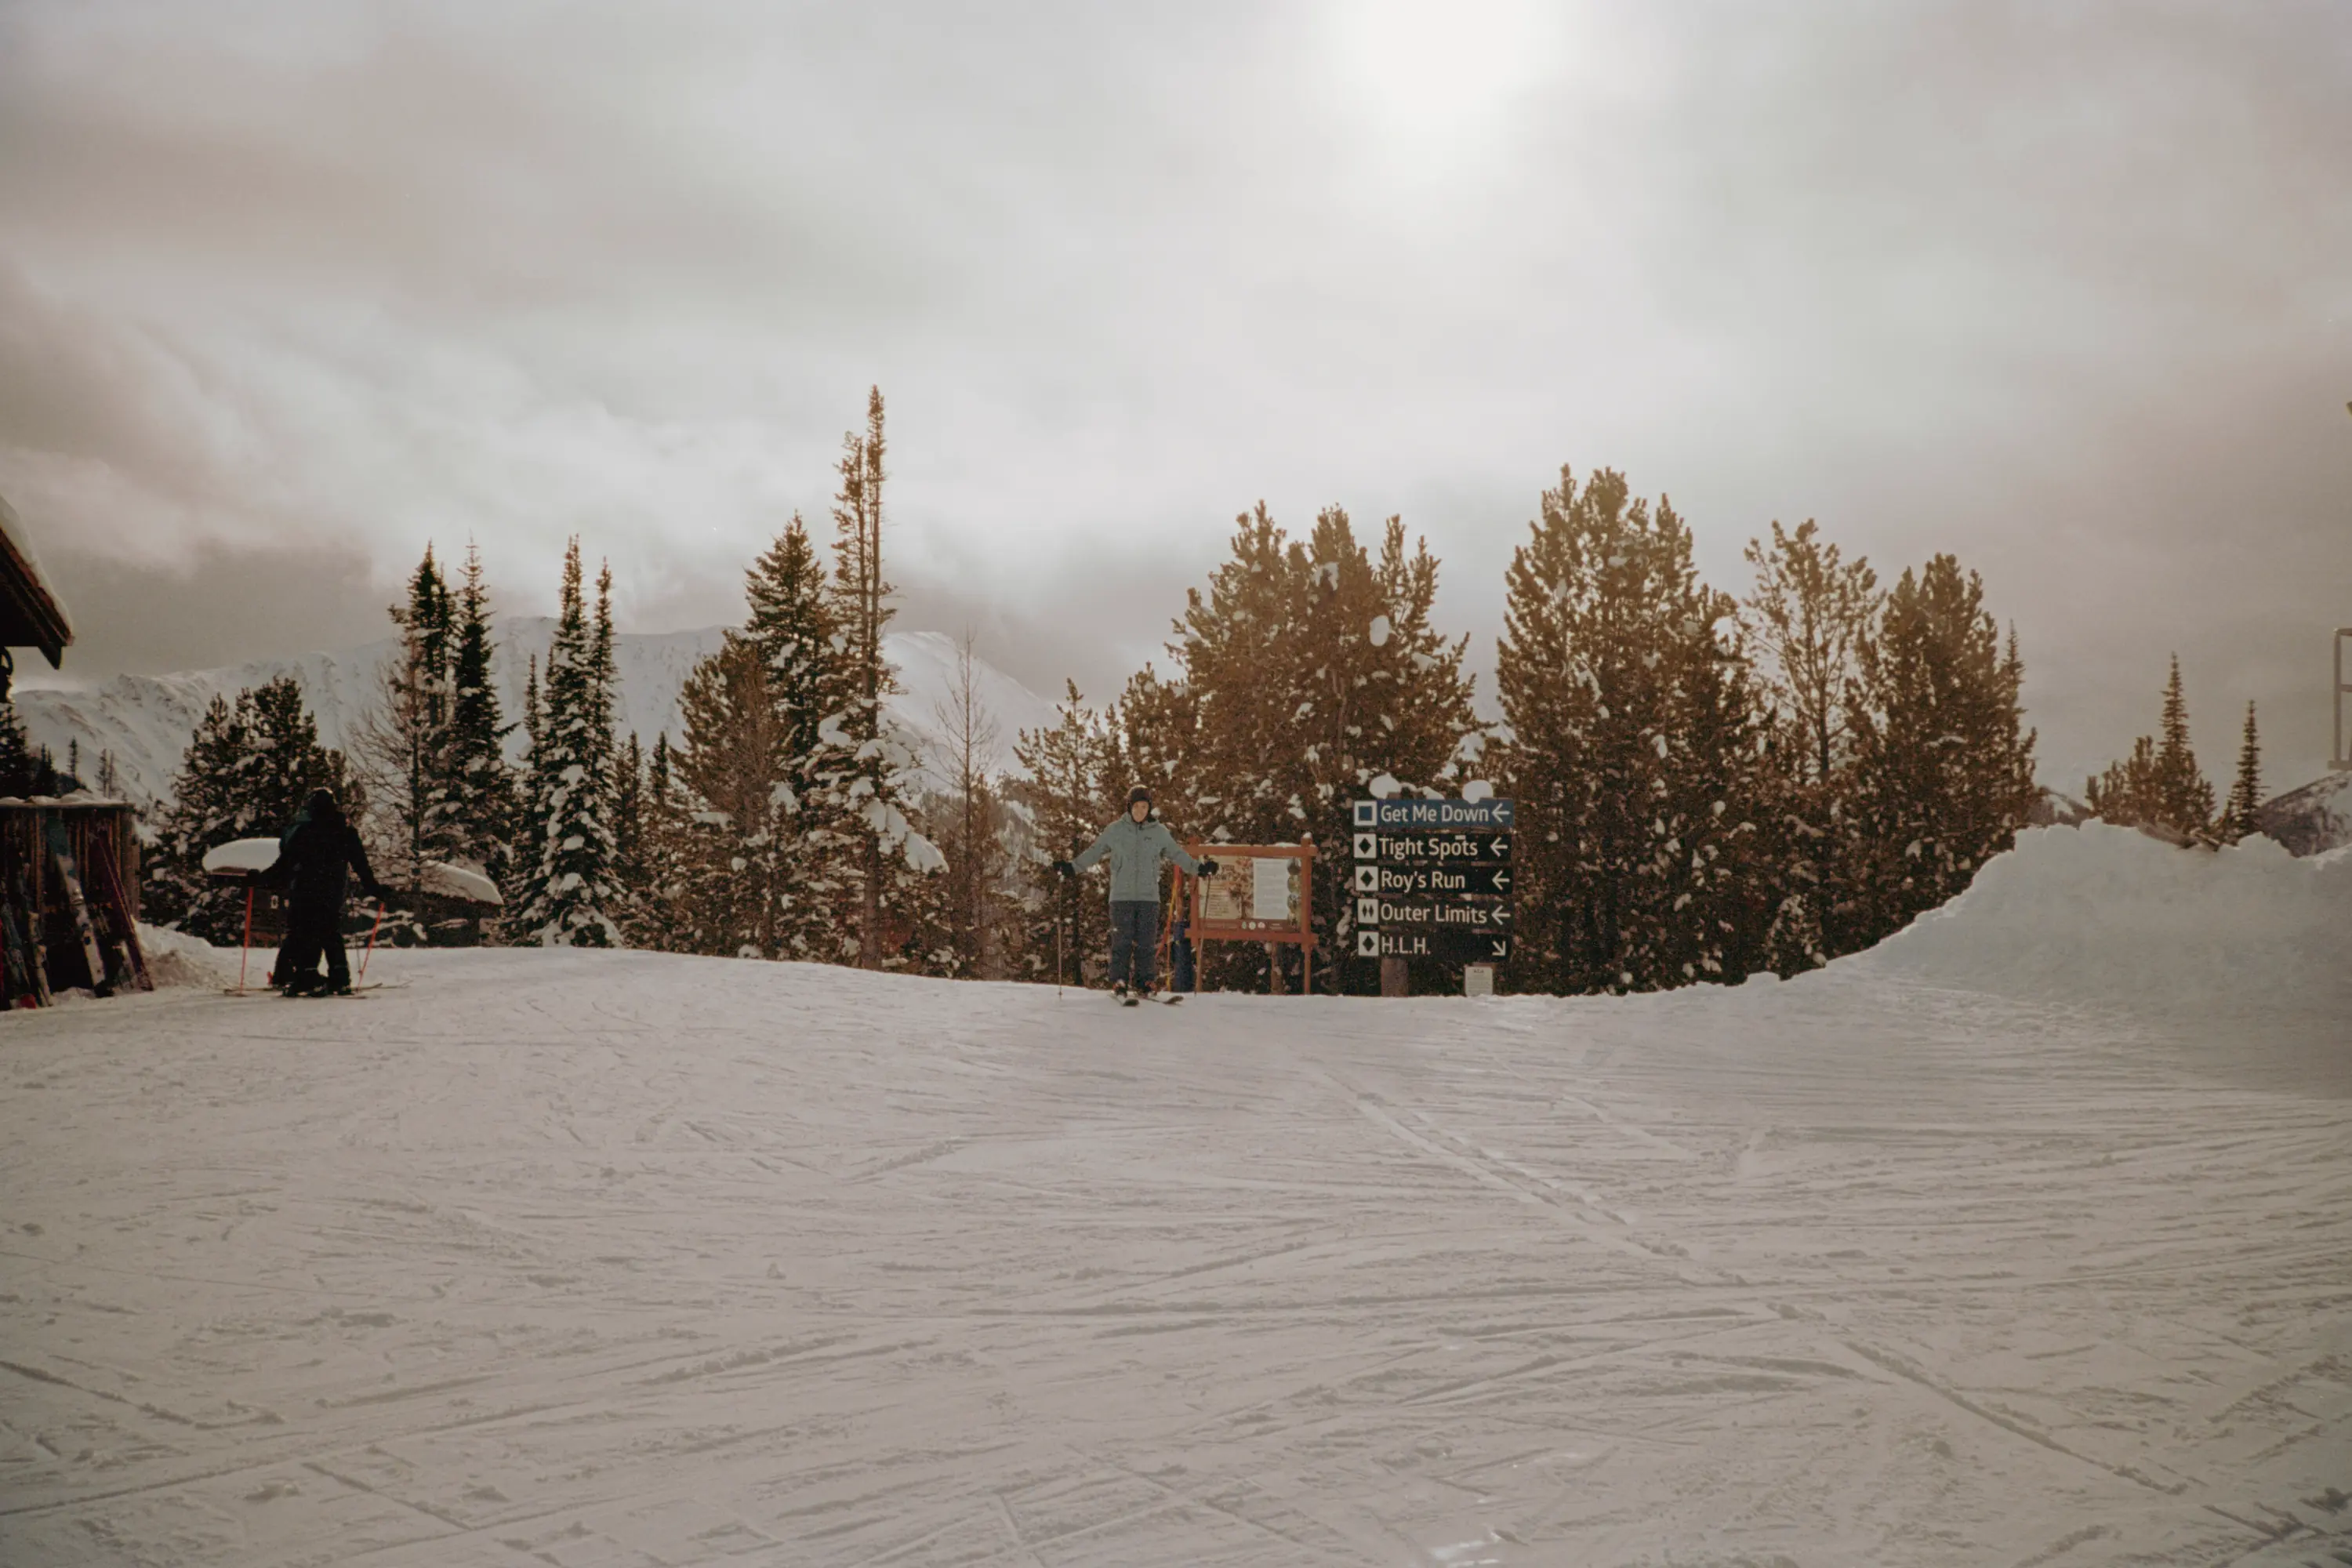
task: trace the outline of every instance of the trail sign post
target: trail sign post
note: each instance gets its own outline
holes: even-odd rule
[[[1355,947],[1358,956],[1381,959],[1382,995],[1405,995],[1406,961],[1418,957],[1469,966],[1495,965],[1507,958],[1514,922],[1512,851],[1516,805],[1510,800],[1379,799],[1353,802],[1351,833]]]

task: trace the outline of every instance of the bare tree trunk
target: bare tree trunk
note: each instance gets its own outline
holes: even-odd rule
[[[956,680],[947,705],[935,705],[934,712],[947,740],[947,764],[952,773],[959,835],[950,868],[957,925],[956,944],[971,971],[977,973],[985,963],[991,923],[987,911],[989,858],[984,847],[989,827],[988,789],[1002,730],[981,697],[977,674],[976,634],[968,627],[958,641]]]

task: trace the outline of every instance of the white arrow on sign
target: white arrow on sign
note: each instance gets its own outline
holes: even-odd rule
[[[1510,839],[1508,835],[1497,835],[1489,840],[1487,851],[1490,856],[1498,858],[1507,858],[1510,852]]]

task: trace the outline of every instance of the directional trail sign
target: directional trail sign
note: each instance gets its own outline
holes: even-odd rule
[[[1395,798],[1353,801],[1351,824],[1355,829],[1454,829],[1486,830],[1508,829],[1514,825],[1515,802],[1494,799],[1476,801],[1437,799]]]
[[[1400,865],[1361,860],[1354,866],[1352,889],[1359,894],[1380,894],[1399,897],[1431,897],[1449,895],[1507,895],[1512,891],[1513,871],[1507,861]]]
[[[1448,930],[1415,931],[1392,931],[1386,928],[1359,927],[1356,936],[1358,956],[1369,958],[1423,958],[1454,963],[1498,963],[1508,958],[1510,940],[1506,936]]]
[[[1359,830],[1352,835],[1354,858],[1358,860],[1375,860],[1399,864],[1433,862],[1484,861],[1493,863],[1509,860],[1513,837],[1507,831],[1472,831],[1411,833]]]
[[[1493,963],[1507,958],[1514,919],[1511,853],[1516,805],[1507,800],[1386,799],[1352,803],[1353,893],[1357,953],[1367,958],[1424,958],[1461,963]]]
[[[1514,920],[1509,900],[1495,898],[1397,899],[1361,894],[1356,898],[1357,923],[1398,930],[1458,929],[1490,934],[1507,934]]]

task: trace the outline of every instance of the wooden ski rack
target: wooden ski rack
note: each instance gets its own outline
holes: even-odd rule
[[[153,988],[138,936],[139,848],[131,808],[124,803],[81,793],[63,797],[0,798],[0,1002],[9,1008],[47,1005],[59,991],[85,989],[98,995]]]

